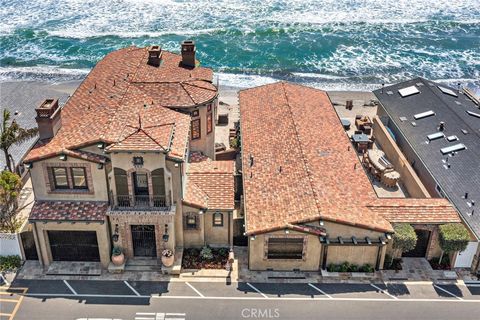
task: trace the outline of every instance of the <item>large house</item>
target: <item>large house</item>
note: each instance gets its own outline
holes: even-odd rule
[[[477,212],[475,202],[480,202],[480,113],[478,100],[467,90],[459,90],[421,78],[417,78],[373,91],[380,102],[378,114],[383,123],[395,137],[396,142],[432,196],[447,198],[454,206],[465,223],[474,235],[466,250],[459,254],[455,262],[455,267],[478,269],[480,250],[477,243],[480,238],[480,216]]]
[[[432,235],[416,244],[425,249],[422,253],[427,259],[441,254],[438,242],[438,224],[461,222],[455,210],[446,199],[420,198],[378,198],[371,183],[349,138],[345,132],[328,96],[324,91],[283,82],[242,90],[239,95],[241,122],[243,186],[244,190],[245,232],[249,237],[249,268],[253,270],[300,270],[313,271],[324,269],[329,264],[339,264],[346,261],[358,265],[369,264],[377,269],[382,269],[386,252],[391,250],[391,238],[394,223],[409,223],[417,230],[423,230]]]
[[[234,208],[234,162],[214,161],[215,119],[218,101],[217,87],[212,83],[213,74],[211,69],[201,67],[195,57],[195,44],[191,41],[183,41],[180,55],[162,50],[158,45],[146,48],[129,47],[110,53],[96,65],[62,109],[55,99],[47,100],[36,109],[40,140],[24,160],[30,171],[36,201],[29,218],[40,261],[46,266],[55,261],[100,261],[104,268],[109,264],[112,246],[121,246],[128,258],[143,257],[159,258],[163,249],[180,250],[185,247],[202,246],[206,244],[229,247],[232,243],[231,221]]]

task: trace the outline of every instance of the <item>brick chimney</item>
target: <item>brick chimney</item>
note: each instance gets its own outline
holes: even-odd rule
[[[152,66],[158,67],[160,64],[162,54],[162,50],[160,46],[154,45],[156,46],[153,46],[149,47],[148,52],[148,64]]]
[[[182,64],[185,66],[191,67],[195,67],[196,63],[195,56],[196,51],[195,48],[195,42],[191,40],[183,40],[181,44]]]
[[[46,99],[35,109],[37,113],[36,119],[37,125],[39,129],[40,140],[49,139],[53,137],[57,133],[61,126],[61,108],[59,108],[58,99]]]

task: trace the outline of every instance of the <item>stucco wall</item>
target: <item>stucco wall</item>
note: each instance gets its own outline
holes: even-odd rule
[[[205,214],[199,215],[199,209],[184,205],[183,206],[183,215],[185,214],[190,212],[194,213],[198,215],[198,229],[189,230],[185,230],[184,227],[183,216],[179,225],[182,228],[184,244],[184,247],[188,248],[191,247],[201,247],[205,245],[203,228],[204,222]]]
[[[37,233],[38,237],[38,242],[41,252],[42,263],[47,266],[52,262],[52,256],[47,232],[48,230],[63,231],[95,231],[97,235],[97,239],[101,264],[104,268],[108,267],[110,260],[110,256],[111,250],[109,233],[108,232],[107,223],[99,224],[101,223],[90,223],[88,224],[80,222],[73,224],[69,222],[60,223],[54,222],[50,222],[46,223],[36,222]]]
[[[54,157],[33,163],[33,166],[30,170],[31,178],[36,200],[85,200],[108,201],[108,191],[104,168],[99,169],[95,163],[71,157],[67,157],[66,161],[62,161],[58,157]],[[85,166],[90,171],[91,177],[91,181],[88,181],[91,192],[82,190],[71,190],[51,191],[50,183],[48,176],[47,168],[56,166],[63,167]]]
[[[411,197],[416,198],[429,198],[431,197],[429,193],[422,183],[420,179],[411,166],[395,142],[390,135],[378,116],[375,116],[373,120],[373,134],[377,143],[379,143],[382,149],[385,153],[390,162],[394,165],[395,170],[400,173],[402,182]]]
[[[212,159],[215,159],[215,150],[214,146],[215,132],[215,122],[216,116],[215,112],[218,101],[216,98],[212,103],[212,132],[207,134],[207,105],[209,104],[202,105],[198,107],[199,113],[200,122],[201,130],[201,135],[200,139],[190,140],[190,146],[192,151],[200,151]],[[198,108],[193,108],[188,110],[190,112]]]
[[[328,250],[327,261],[327,265],[331,263],[338,264],[348,261],[349,263],[358,265],[362,265],[367,263],[375,267],[376,264],[378,251],[381,247],[374,245],[367,246],[365,245],[351,245],[345,246],[329,245]]]
[[[206,243],[212,246],[216,246],[229,247],[231,242],[232,228],[231,214],[227,211],[207,211],[205,215],[205,233]],[[213,215],[217,212],[223,213],[223,226],[213,226]],[[228,231],[230,227],[230,232]]]
[[[315,236],[292,231],[288,235],[307,237],[307,244],[305,249],[305,255],[304,259],[293,260],[267,259],[265,256],[265,252],[266,238],[270,235],[286,236],[284,230],[256,236],[254,241],[249,236],[249,270],[265,270],[269,269],[285,271],[293,271],[295,268],[303,271],[314,271],[319,270],[321,247],[319,239]]]
[[[327,233],[330,238],[335,238],[340,236],[346,238],[350,238],[353,236],[359,239],[364,239],[365,237],[369,237],[372,239],[378,240],[378,237],[384,236],[384,233],[379,232],[367,229],[355,227],[327,221],[324,221],[323,227],[326,229]]]

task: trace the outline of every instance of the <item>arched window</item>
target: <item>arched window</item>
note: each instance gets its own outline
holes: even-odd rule
[[[213,215],[213,219],[212,219],[214,228],[215,227],[222,227],[223,225],[223,214],[219,212],[215,212]]]

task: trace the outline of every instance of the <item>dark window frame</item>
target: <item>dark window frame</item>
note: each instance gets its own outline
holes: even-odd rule
[[[199,118],[195,119],[192,119],[191,122],[191,136],[192,140],[196,140],[201,139],[201,119]],[[194,123],[197,122],[198,122],[198,135],[194,135],[195,131],[194,130]]]
[[[300,260],[304,259],[305,247],[305,241],[303,237],[273,237],[268,239],[267,243],[266,258],[269,260]],[[289,252],[277,253],[271,252],[270,244],[277,241],[276,245],[284,249],[288,247],[288,242],[292,243],[297,242],[296,245],[300,245],[301,243],[302,249],[300,252]]]
[[[223,213],[219,212],[215,212],[212,216],[212,226],[215,227],[223,227],[224,225],[224,217]],[[220,216],[220,222],[221,223],[217,224],[215,218],[217,217],[215,216]]]
[[[207,133],[208,134],[212,132],[213,132],[213,116],[212,112],[208,112],[206,116]]]
[[[197,215],[193,213],[188,213],[184,215],[184,229],[187,230],[198,230],[199,228],[199,220]],[[196,222],[194,223],[189,223],[189,219],[192,219]]]
[[[53,177],[54,189],[57,190],[61,189],[62,190],[71,189],[68,177],[68,171],[66,167],[51,167],[52,177]],[[56,169],[60,169],[64,171],[65,173],[65,177],[67,185],[66,186],[62,185],[58,185],[57,180],[56,174],[55,173]]]
[[[73,189],[86,190],[90,189],[89,188],[88,180],[87,175],[86,168],[84,167],[70,167],[70,172],[72,180],[72,185]],[[85,180],[85,186],[76,186],[75,184],[75,180],[74,169],[80,169],[83,171],[83,175]]]

